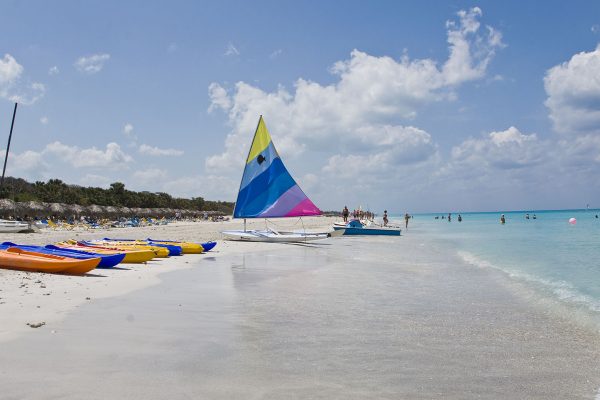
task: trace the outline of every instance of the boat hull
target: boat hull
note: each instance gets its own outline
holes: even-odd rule
[[[326,233],[278,233],[270,231],[223,231],[222,233],[225,240],[245,241],[256,242],[290,243],[298,243],[316,240],[320,240],[328,238],[330,235]]]
[[[360,228],[356,227],[347,227],[333,226],[334,230],[339,231],[343,230],[344,231],[343,235],[358,235],[395,236],[400,236],[401,232],[401,229],[391,228],[376,228],[364,227]]]

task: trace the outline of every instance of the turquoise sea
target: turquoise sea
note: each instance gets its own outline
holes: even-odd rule
[[[462,213],[463,222],[457,222],[458,213],[452,213],[452,221],[448,222],[446,213],[416,214],[410,221],[407,233],[422,234],[440,243],[450,252],[455,252],[468,263],[484,268],[495,268],[549,296],[593,315],[595,320],[600,317],[600,217],[600,209],[585,210],[527,211]],[[394,222],[403,222],[402,216],[392,216]],[[500,224],[501,213],[505,215],[507,224]],[[576,218],[576,224],[569,224],[569,218]],[[524,218],[528,212],[530,219]],[[534,213],[537,218],[532,220]]]

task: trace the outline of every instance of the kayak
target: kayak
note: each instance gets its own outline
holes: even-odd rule
[[[181,247],[184,254],[200,254],[207,250],[204,248],[203,244],[191,242],[184,241],[162,240],[158,240],[147,238],[146,240],[150,243],[160,243],[176,245]]]
[[[124,257],[121,263],[144,263],[151,260],[157,256],[153,251],[149,250],[121,249],[121,250],[111,248],[87,245],[73,241],[68,241],[66,242],[61,242],[56,244],[58,247],[102,254],[124,254]]]
[[[96,268],[100,262],[100,258],[78,259],[38,253],[28,251],[13,247],[6,250],[0,250],[0,268],[14,269],[23,271],[32,272],[60,273],[73,274],[84,274]]]
[[[112,268],[123,260],[125,254],[102,255],[96,253],[92,254],[75,250],[62,249],[56,246],[50,245],[43,247],[44,246],[24,245],[20,245],[9,242],[0,243],[0,249],[16,248],[37,253],[59,256],[77,259],[85,259],[100,258],[100,262],[97,266],[97,268]]]
[[[148,238],[147,240],[150,242],[156,242],[160,243],[161,242],[177,244],[177,245],[184,244],[188,244],[198,245],[202,247],[204,252],[210,251],[212,249],[216,246],[217,242],[213,241],[202,243],[184,242],[165,240],[160,240]],[[184,248],[184,252],[185,254],[185,250]]]
[[[120,242],[93,241],[83,241],[80,243],[87,245],[95,246],[106,247],[119,250],[149,250],[153,252],[155,256],[160,258],[164,258],[169,256],[169,251],[167,248],[147,245],[127,244]]]
[[[172,244],[164,243],[160,243],[154,242],[150,243],[146,241],[135,240],[131,239],[118,239],[104,238],[104,241],[111,243],[133,244],[138,245],[147,245],[151,246],[167,248],[169,251],[169,256],[178,256],[182,255],[183,251],[182,246]]]

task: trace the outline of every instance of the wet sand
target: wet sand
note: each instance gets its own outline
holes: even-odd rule
[[[106,399],[191,399],[400,399],[595,399],[600,383],[600,336],[597,330],[579,323],[534,297],[497,271],[469,266],[417,233],[397,238],[335,238],[316,245],[266,245],[260,248],[248,243],[229,244],[238,250],[206,257],[187,258],[189,267],[158,275],[159,284],[119,296],[100,299],[83,304],[65,318],[30,331],[0,346],[0,385],[3,399]]]

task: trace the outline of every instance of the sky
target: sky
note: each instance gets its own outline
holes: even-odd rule
[[[341,210],[344,206],[397,213],[551,209],[600,207],[600,1],[500,1],[252,1],[3,1],[0,18],[0,155],[4,155],[15,100],[19,104],[6,174],[33,181],[57,178],[71,184],[106,187],[119,180],[132,190],[163,191],[176,196],[235,201],[245,161],[259,116],[263,116],[282,160],[304,191],[323,210]]]

